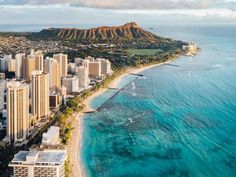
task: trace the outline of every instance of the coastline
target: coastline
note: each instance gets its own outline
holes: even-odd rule
[[[68,145],[68,149],[67,149],[70,162],[71,173],[71,177],[86,177],[86,174],[84,166],[81,157],[82,138],[83,132],[83,113],[76,113],[75,119],[73,122],[73,126],[72,135],[70,141]],[[128,68],[125,72],[114,79],[108,86],[113,88],[117,87],[121,80],[130,73],[137,73],[137,74],[151,68],[159,66],[170,62],[176,59],[177,58],[161,63],[153,64],[145,66]],[[84,112],[86,112],[93,109],[90,106],[91,101],[98,96],[103,94],[104,93],[109,89],[107,88],[102,88],[84,100],[83,102],[85,106]]]

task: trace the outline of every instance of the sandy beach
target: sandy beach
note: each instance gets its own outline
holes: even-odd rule
[[[72,171],[71,176],[74,177],[85,177],[86,175],[84,167],[82,162],[80,153],[81,153],[82,140],[83,128],[83,115],[82,113],[78,113],[73,123],[74,128],[72,132],[72,136],[69,143],[67,151],[70,159],[71,171]],[[114,79],[109,85],[109,87],[111,87],[115,88],[119,83],[122,79],[124,77],[130,73],[139,73],[145,70],[170,62],[169,60],[168,62],[157,64],[146,66],[145,66],[138,68],[130,68],[123,74],[122,74]],[[93,109],[89,106],[91,101],[98,96],[102,94],[106,91],[107,91],[107,88],[104,88],[97,91],[97,92],[85,99],[83,103],[87,106],[86,107],[84,111],[85,112],[92,110]]]

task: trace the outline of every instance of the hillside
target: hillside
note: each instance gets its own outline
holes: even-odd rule
[[[130,23],[128,23],[122,26],[116,26],[110,27],[104,26],[96,28],[88,29],[66,28],[53,28],[45,29],[35,34],[35,37],[46,39],[53,39],[68,40],[82,42],[105,42],[110,41],[115,42],[140,41],[154,43],[158,41],[159,40],[166,40],[168,41],[169,39],[159,37],[156,35],[144,30],[134,22]]]

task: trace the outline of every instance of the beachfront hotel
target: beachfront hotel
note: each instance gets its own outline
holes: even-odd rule
[[[88,87],[90,81],[88,71],[88,69],[83,66],[78,66],[80,67],[76,67],[74,68],[75,74],[75,75],[79,77],[79,86],[80,88],[84,88]]]
[[[20,151],[16,154],[15,154],[13,159],[8,166],[13,167],[13,169],[14,177],[64,177],[65,175],[65,162],[67,158],[67,153],[65,149],[61,149],[57,148],[53,149],[49,148],[37,148],[31,149],[28,151]]]
[[[102,76],[101,67],[101,62],[96,60],[92,61],[90,61],[89,64],[89,77],[94,78],[100,78]]]
[[[111,62],[109,60],[102,58],[97,58],[97,62],[98,60],[101,64],[101,74],[106,75],[107,75],[111,74],[112,70],[111,72]]]
[[[32,72],[32,76],[31,95],[31,109],[33,114],[37,115],[37,119],[39,120],[42,118],[47,118],[50,112],[49,107],[49,74],[44,72],[35,70],[35,71]]]
[[[67,94],[69,95],[73,93],[79,92],[79,78],[77,76],[73,76],[72,75],[62,78],[62,84],[65,88],[66,86]]]
[[[29,131],[29,85],[16,81],[11,81],[7,83],[7,136],[8,142],[12,143],[16,143],[25,141],[28,135]]]
[[[67,70],[68,58],[67,54],[58,53],[60,54],[55,54],[53,55],[53,59],[57,60],[57,61],[60,65],[60,76],[67,76],[67,72],[68,72]]]

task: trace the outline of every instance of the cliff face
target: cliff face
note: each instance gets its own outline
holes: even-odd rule
[[[155,42],[157,41],[159,37],[149,32],[144,30],[135,23],[133,21],[132,23],[128,23],[122,26],[117,26],[109,27],[105,26],[96,28],[88,29],[66,28],[55,28],[45,29],[36,34],[36,37],[42,38],[59,39],[67,40],[82,41],[80,42],[85,41],[89,42],[94,41],[100,42],[105,41],[118,41],[116,42],[125,41],[130,41],[135,40],[151,42]]]

